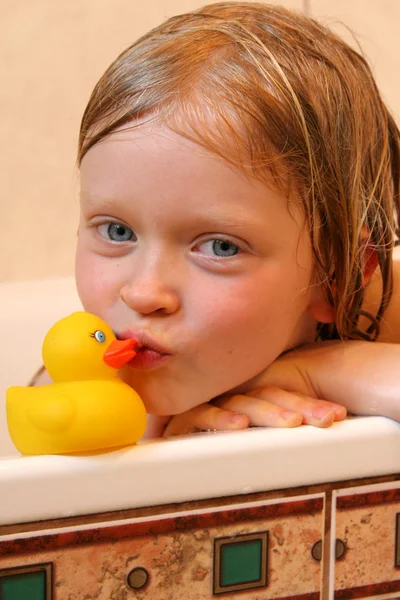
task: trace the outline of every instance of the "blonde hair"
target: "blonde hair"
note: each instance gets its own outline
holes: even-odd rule
[[[363,57],[326,28],[311,18],[274,6],[249,2],[222,2],[170,19],[141,38],[115,60],[96,85],[84,114],[80,131],[78,161],[95,144],[122,125],[145,118],[160,118],[170,127],[265,181],[285,188],[289,196],[293,190],[303,206],[315,259],[315,280],[323,285],[324,292],[335,308],[336,322],[319,326],[319,338],[374,338],[378,330],[378,323],[392,295],[392,250],[398,231],[400,164],[400,133],[378,91],[371,71]],[[376,250],[382,278],[381,304],[375,316],[370,315],[373,325],[365,332],[359,326],[363,297],[363,249],[367,244]]]

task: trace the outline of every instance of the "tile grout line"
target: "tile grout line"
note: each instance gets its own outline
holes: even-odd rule
[[[330,575],[331,552],[331,523],[332,501],[332,491],[328,490],[325,495],[324,512],[323,548],[322,559],[322,575],[321,579],[322,583],[321,600],[330,600],[330,578],[331,574]]]

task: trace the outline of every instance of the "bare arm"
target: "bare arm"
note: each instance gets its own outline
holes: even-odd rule
[[[400,344],[386,343],[368,343],[354,341],[336,345],[324,358],[322,354],[311,370],[315,372],[317,383],[321,397],[331,400],[335,397],[340,399],[349,411],[355,414],[386,416],[400,422]]]
[[[294,351],[273,363],[263,376],[261,386],[277,386],[288,391],[343,404],[349,412],[355,414],[387,416],[400,422],[400,344],[356,341],[337,341],[317,344]]]

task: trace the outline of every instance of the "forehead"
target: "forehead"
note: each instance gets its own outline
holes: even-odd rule
[[[156,121],[124,126],[92,147],[83,158],[81,166],[81,198],[85,206],[102,203],[125,203],[135,205],[140,202],[155,218],[163,212],[163,206],[199,214],[220,214],[226,217],[233,214],[236,220],[242,217],[264,220],[266,226],[273,221],[275,227],[284,226],[286,231],[290,220],[294,231],[298,232],[298,225],[302,219],[300,210],[295,201],[291,201],[291,209],[289,214],[287,197],[272,187],[257,179],[250,173],[233,165],[211,151]]]

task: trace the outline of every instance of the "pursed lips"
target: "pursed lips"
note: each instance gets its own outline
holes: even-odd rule
[[[132,339],[136,340],[137,344],[135,349],[138,354],[142,351],[147,350],[157,353],[161,355],[168,355],[172,354],[172,352],[154,340],[144,332],[137,332],[130,330],[125,330],[127,331],[117,332],[116,335],[117,339],[122,340]]]

